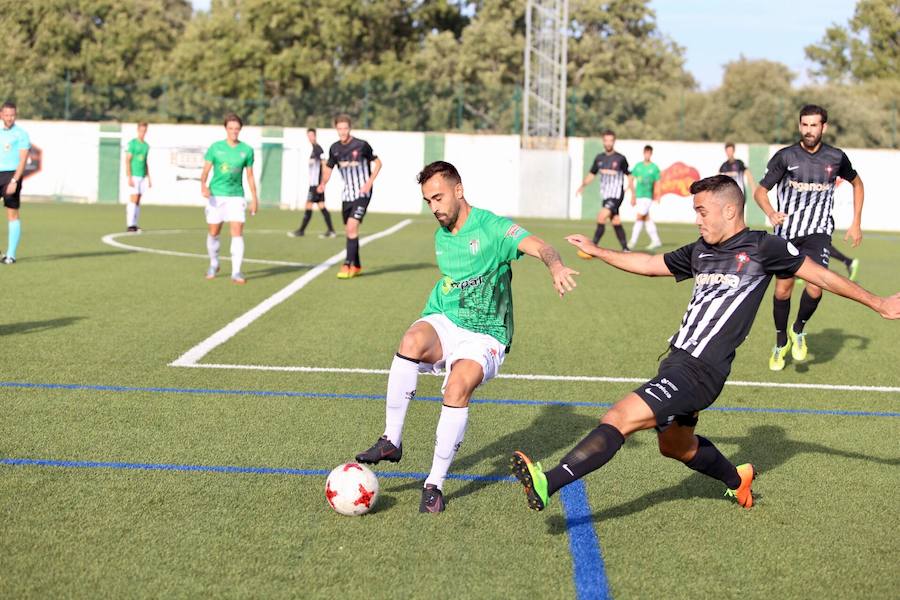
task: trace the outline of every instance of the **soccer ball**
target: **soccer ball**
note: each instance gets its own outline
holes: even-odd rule
[[[379,491],[378,481],[374,473],[365,466],[355,463],[347,463],[338,466],[327,476],[325,491],[326,498],[332,508],[340,514],[350,516],[362,515],[370,511],[375,505]]]

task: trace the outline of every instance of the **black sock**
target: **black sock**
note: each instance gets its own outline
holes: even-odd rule
[[[816,310],[822,296],[815,298],[809,295],[808,291],[805,288],[800,300],[800,305],[798,310],[797,319],[793,326],[794,333],[802,333],[807,322]]]
[[[618,225],[613,225],[614,230],[617,238],[623,250],[628,249],[627,244],[625,231],[623,226],[620,224]]]
[[[603,235],[605,231],[605,225],[598,223],[594,234],[593,241],[594,244],[597,244]]]
[[[306,209],[303,218],[299,231],[304,232],[311,218],[312,214],[312,209]]]
[[[830,256],[842,262],[849,267],[853,259],[845,255],[832,245],[830,245],[829,250]]]
[[[346,247],[346,257],[345,264],[359,267],[361,266],[359,256],[359,242],[358,238],[347,238]]]
[[[333,232],[334,230],[332,223],[331,217],[329,212],[324,206],[321,210],[327,227],[327,232]]]
[[[773,297],[773,313],[776,330],[776,338],[777,336],[776,346],[783,348],[787,343],[787,328],[790,309],[790,298],[780,301],[777,297]]]
[[[741,480],[734,465],[708,440],[701,436],[696,436],[700,445],[695,455],[691,460],[684,463],[687,467],[703,474],[723,482],[730,489],[735,489],[740,486]]]
[[[546,472],[548,487],[548,493],[552,494],[562,487],[601,467],[611,459],[623,444],[625,439],[621,432],[613,426],[608,424],[602,424],[593,430],[582,440],[563,458],[558,466]]]

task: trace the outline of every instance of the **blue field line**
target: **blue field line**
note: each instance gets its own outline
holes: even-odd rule
[[[306,398],[383,400],[384,396],[380,394],[357,394],[281,391],[221,389],[208,388],[142,387],[111,385],[67,384],[17,382],[0,382],[0,388],[41,389],[57,390],[189,394],[271,397],[291,397]],[[727,412],[838,416],[881,417],[900,417],[900,412],[829,409],[756,407],[742,407],[710,406],[706,411]],[[609,408],[613,403],[605,402],[545,400],[473,398],[471,404],[521,405],[536,406],[563,406]],[[416,396],[418,400],[441,402],[442,398],[438,396]]]
[[[323,469],[310,469],[230,466],[224,465],[199,465],[152,463],[142,463],[111,461],[86,461],[22,458],[0,458],[0,465],[15,466],[36,466],[66,468],[90,468],[136,470],[227,473],[305,476],[327,476],[330,471]],[[514,477],[510,476],[463,474],[450,473],[446,478],[465,481],[508,482],[516,481]],[[428,473],[389,471],[376,471],[378,478],[414,479],[423,480],[427,478]]]
[[[566,526],[573,563],[573,577],[578,600],[606,600],[611,598],[600,546],[592,521],[592,513],[587,498],[585,485],[580,479],[560,489],[560,498],[566,520]]]
[[[579,480],[562,489],[561,503],[566,516],[566,525],[573,565],[577,600],[609,599],[600,547],[590,519],[590,511],[583,482]],[[13,466],[32,466],[66,468],[90,468],[187,472],[199,472],[307,476],[327,476],[330,471],[323,469],[309,469],[212,465],[197,465],[108,461],[87,461],[21,458],[0,458],[0,465]],[[503,482],[516,482],[513,476],[459,474],[450,473],[448,479],[468,481]],[[424,480],[428,474],[415,472],[377,471],[377,477],[382,478]]]

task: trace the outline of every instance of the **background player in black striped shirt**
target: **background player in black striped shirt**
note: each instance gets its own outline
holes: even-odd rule
[[[852,184],[854,192],[854,219],[844,238],[852,240],[853,247],[858,246],[862,238],[861,227],[861,214],[864,197],[863,182],[842,150],[822,143],[822,136],[827,130],[827,111],[820,106],[806,105],[800,110],[799,125],[801,141],[778,151],[769,161],[766,173],[754,194],[754,199],[774,226],[774,234],[792,242],[804,254],[827,268],[830,256],[831,236],[834,230],[833,210],[836,179],[840,177]],[[776,344],[769,358],[769,368],[774,371],[783,370],[788,349],[795,361],[805,360],[808,351],[804,327],[815,311],[821,298],[822,289],[814,283],[807,281],[801,298],[796,320],[791,328],[787,329],[794,276],[776,279],[773,310],[776,333]],[[767,192],[777,184],[777,211],[769,203]]]
[[[738,185],[742,192],[748,189],[753,190],[753,181],[751,173],[743,161],[734,157],[735,149],[735,144],[731,142],[726,142],[725,146],[726,160],[719,168],[719,173],[727,175],[733,178]]]
[[[670,354],[660,363],[658,375],[614,404],[601,419],[601,424],[563,457],[559,465],[545,473],[539,463],[534,463],[519,450],[512,457],[513,472],[523,484],[531,508],[542,511],[555,491],[597,469],[609,461],[622,446],[626,437],[640,430],[657,428],[659,449],[663,455],[683,462],[687,467],[723,482],[742,507],[750,508],[753,503],[751,484],[756,472],[750,463],[736,467],[708,440],[694,434],[700,411],[711,405],[722,391],[738,346],[745,340],[772,276],[795,275],[829,291],[864,304],[888,319],[900,319],[900,292],[888,298],[879,297],[803,255],[787,240],[764,232],[748,230],[744,221],[744,195],[731,177],[718,175],[692,183],[693,205],[701,237],[693,243],[663,255],[618,252],[597,247],[581,235],[568,235],[567,240],[583,251],[623,271],[649,276],[674,276],[678,281],[694,278],[693,294],[678,331],[670,339]]]
[[[613,131],[605,130],[602,136],[605,152],[596,156],[592,165],[582,184],[575,192],[580,196],[585,188],[600,173],[600,191],[602,205],[597,217],[597,224],[593,240],[596,245],[605,232],[605,222],[611,221],[617,237],[623,250],[628,250],[625,231],[619,216],[619,209],[623,201],[626,176],[630,174],[628,162],[624,156],[614,150],[616,137]],[[591,257],[579,251],[579,257],[587,259]]]
[[[362,272],[359,254],[359,226],[363,219],[372,196],[373,184],[382,166],[381,161],[374,153],[368,142],[351,136],[351,118],[344,113],[335,117],[334,124],[340,140],[330,147],[327,163],[323,167],[322,180],[316,191],[323,194],[335,165],[339,168],[344,184],[342,195],[342,216],[347,237],[345,262],[337,275],[339,279],[348,279],[358,275]]]
[[[287,233],[291,237],[301,237],[305,235],[305,230],[308,225],[312,215],[313,204],[317,204],[323,215],[327,228],[326,232],[319,237],[328,238],[337,236],[334,231],[330,214],[325,206],[325,197],[324,192],[319,192],[318,187],[322,180],[322,167],[324,151],[317,141],[317,134],[316,129],[310,127],[307,131],[307,136],[312,148],[309,160],[309,185],[305,211],[301,225],[297,230]]]

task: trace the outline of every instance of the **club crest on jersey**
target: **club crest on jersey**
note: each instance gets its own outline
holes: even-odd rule
[[[751,260],[746,252],[739,252],[735,257],[736,262],[738,263],[737,272],[740,272],[743,267]]]
[[[514,223],[507,231],[505,234],[505,237],[516,239],[519,234],[522,230],[520,226]]]
[[[472,239],[469,243],[470,253],[473,255],[477,255],[479,251],[480,247],[480,243],[478,239]]]

